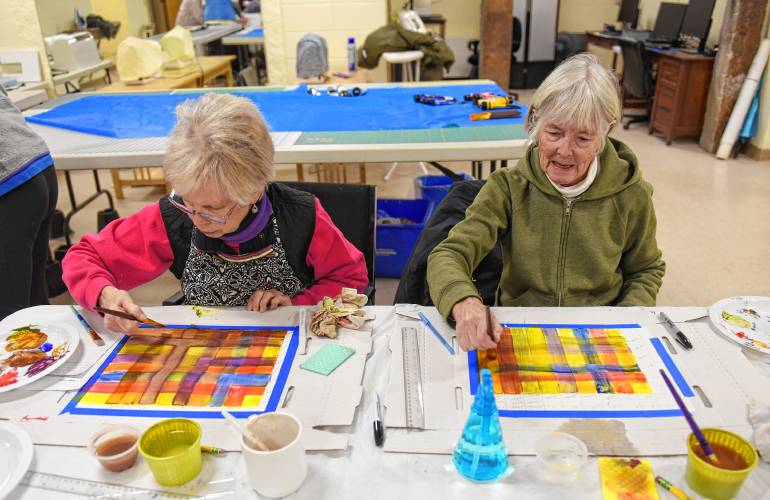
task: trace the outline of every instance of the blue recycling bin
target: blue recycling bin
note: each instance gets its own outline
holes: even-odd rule
[[[420,199],[416,200],[400,199],[378,199],[377,204],[376,251],[375,275],[381,277],[400,278],[403,270],[422,231],[433,212],[435,205],[432,201]],[[415,223],[394,223],[393,218],[408,220]]]
[[[450,177],[443,175],[426,175],[415,178],[415,183],[416,191],[418,198],[433,201],[437,207],[446,195],[454,181]],[[459,174],[464,181],[473,179],[472,176],[466,173]]]

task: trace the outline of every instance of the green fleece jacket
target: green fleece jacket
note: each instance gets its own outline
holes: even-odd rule
[[[452,228],[446,239],[433,250],[428,260],[427,280],[432,300],[445,317],[449,317],[453,305],[467,296],[480,296],[471,279],[472,272],[500,238],[503,252],[503,268],[497,293],[497,306],[653,306],[665,272],[665,265],[656,241],[656,219],[651,196],[653,187],[642,178],[635,155],[625,144],[610,138],[599,158],[600,171],[589,189],[572,201],[567,201],[552,185],[540,166],[538,147],[532,144],[516,166],[495,171],[466,212],[465,219]]]

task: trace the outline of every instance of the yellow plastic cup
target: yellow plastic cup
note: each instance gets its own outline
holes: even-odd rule
[[[714,428],[703,428],[703,433],[709,443],[722,445],[740,454],[746,461],[747,467],[740,470],[731,470],[719,468],[704,460],[694,453],[693,448],[698,442],[694,434],[690,434],[687,439],[688,451],[688,459],[686,471],[686,480],[690,487],[703,496],[717,500],[726,500],[734,497],[738,492],[746,478],[758,462],[758,455],[751,443],[731,432]]]
[[[156,481],[160,484],[166,486],[179,486],[195,478],[201,470],[202,462],[200,442],[201,438],[201,428],[197,423],[188,419],[176,418],[162,421],[149,428],[142,434],[139,444],[139,451],[147,462]]]

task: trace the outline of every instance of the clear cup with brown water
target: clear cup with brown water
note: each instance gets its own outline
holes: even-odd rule
[[[138,454],[137,446],[139,435],[138,431],[132,427],[124,425],[106,426],[90,439],[89,450],[105,469],[114,472],[119,472],[127,469],[131,467],[135,464]]]

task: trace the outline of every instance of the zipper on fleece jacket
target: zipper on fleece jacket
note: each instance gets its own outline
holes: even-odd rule
[[[561,307],[563,296],[565,271],[566,265],[566,248],[573,203],[578,199],[565,199],[565,208],[562,220],[562,225],[560,237],[559,253],[557,261],[557,282],[558,288],[557,303],[557,307]]]

